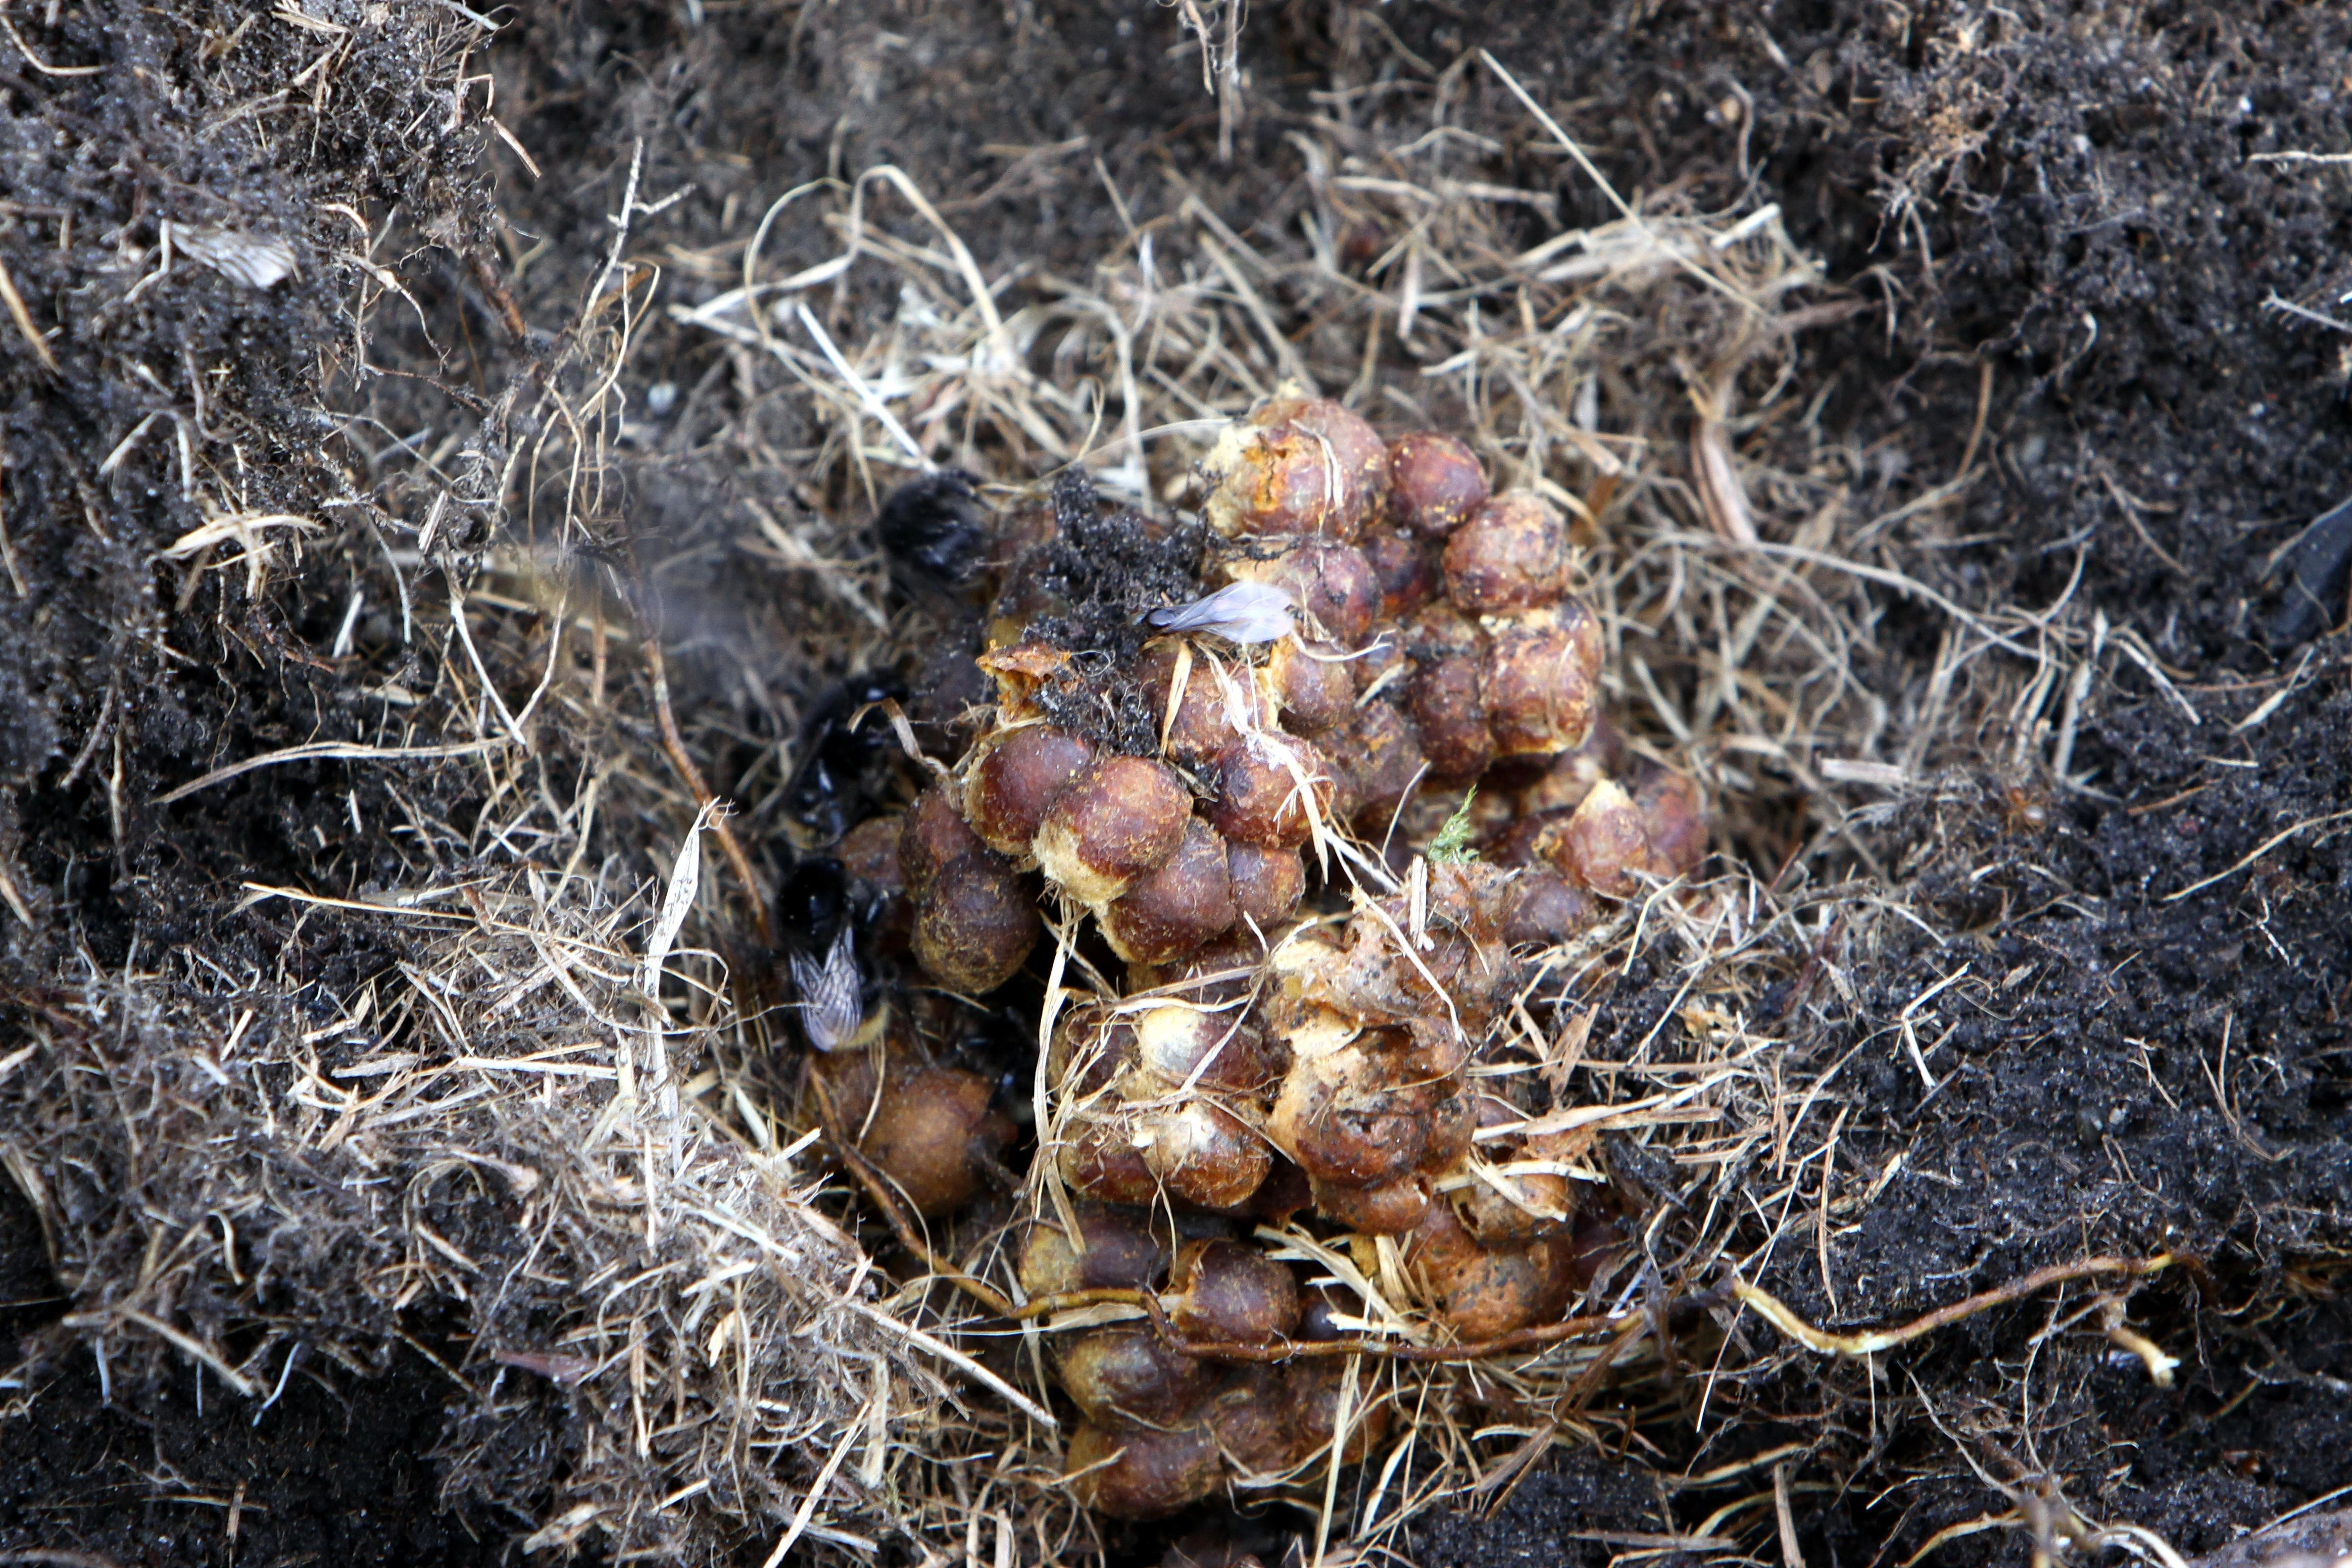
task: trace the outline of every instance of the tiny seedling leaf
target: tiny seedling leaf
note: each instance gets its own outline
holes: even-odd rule
[[[1432,840],[1425,858],[1433,864],[1458,864],[1475,860],[1478,854],[1470,843],[1472,829],[1471,811],[1475,798],[1476,787],[1473,785],[1457,809],[1445,822]]]

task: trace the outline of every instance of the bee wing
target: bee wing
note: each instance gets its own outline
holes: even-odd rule
[[[853,1040],[865,1022],[860,981],[851,931],[844,928],[822,963],[797,952],[790,957],[794,982],[803,997],[804,1032],[813,1047],[830,1053]]]
[[[1165,631],[1206,631],[1239,643],[1271,642],[1289,634],[1293,626],[1294,602],[1289,591],[1276,584],[1239,581],[1188,605],[1153,611],[1149,617],[1152,625]]]
[[[297,258],[291,247],[283,239],[227,229],[173,226],[173,242],[183,253],[231,279],[250,288],[267,289],[298,270]]]

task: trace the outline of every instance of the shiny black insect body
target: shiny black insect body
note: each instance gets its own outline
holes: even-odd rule
[[[898,744],[888,715],[878,704],[907,700],[907,687],[893,675],[877,673],[850,678],[828,692],[810,709],[802,725],[796,761],[786,788],[784,811],[816,844],[833,844],[869,813],[868,807],[887,788]]]
[[[884,895],[865,883],[850,877],[839,858],[820,853],[797,859],[782,879],[775,897],[775,927],[780,943],[789,952],[821,959],[826,955],[841,932],[848,931],[862,936],[879,913]]]
[[[877,1016],[886,980],[868,961],[875,926],[883,913],[887,897],[882,890],[849,875],[838,858],[819,854],[798,858],[782,879],[777,890],[775,928],[807,1043],[822,1052],[840,1049],[858,1040],[868,1020]]]
[[[2310,523],[2285,558],[2288,573],[2284,598],[2264,628],[2273,648],[2290,648],[2341,623],[2345,616],[2347,581],[2352,581],[2352,500],[2346,500]]]
[[[879,542],[901,586],[917,593],[955,595],[978,580],[991,541],[986,510],[970,475],[956,469],[943,469],[901,485],[884,500],[877,523]]]

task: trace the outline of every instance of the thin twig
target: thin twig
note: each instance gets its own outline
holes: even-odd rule
[[[383,761],[466,756],[497,750],[517,743],[503,736],[465,743],[411,747],[376,747],[351,742],[312,742],[252,757],[211,772],[152,799],[152,805],[167,805],[244,773],[262,768],[310,760]]]
[[[21,333],[47,369],[53,374],[59,374],[58,363],[35,323],[4,261],[0,261],[0,295]]]
[[[692,794],[699,810],[709,808],[718,801],[688,752],[677,725],[670,700],[658,635],[648,635],[642,640],[654,686],[655,704],[665,753]],[[770,915],[747,857],[724,815],[713,814],[709,825],[750,901],[754,923],[763,945],[772,949],[775,942]]]
[[[1731,1293],[1789,1335],[1814,1351],[1846,1356],[1864,1356],[1907,1343],[1944,1327],[2053,1285],[2082,1279],[2115,1275],[2143,1277],[2163,1270],[2178,1261],[2171,1254],[2160,1254],[2143,1259],[2102,1257],[2043,1268],[2023,1277],[1929,1312],[1897,1328],[1840,1334],[1813,1327],[1768,1291],[1736,1279],[1731,1282]]]
[[[2299,822],[2268,838],[2249,854],[2224,870],[2168,895],[2160,901],[2168,903],[2179,900],[2227,879],[2260,860],[2273,849],[2308,828],[2352,817],[2352,808]]]

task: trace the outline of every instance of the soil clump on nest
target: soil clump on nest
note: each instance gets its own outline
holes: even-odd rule
[[[1697,756],[1734,807],[1717,843],[1776,902],[1769,952],[1718,993],[1692,932],[1642,945],[1594,998],[1579,1051],[1597,1093],[1678,1085],[1721,1060],[1727,1038],[1772,1040],[1747,1125],[1633,1128],[1605,1146],[1662,1314],[1675,1275],[1737,1218],[1740,1276],[1823,1331],[1895,1323],[2093,1255],[2183,1260],[2135,1289],[2114,1287],[2115,1323],[2181,1363],[2163,1389],[2113,1332],[2095,1282],[2011,1302],[1865,1358],[1807,1349],[1749,1312],[1621,1384],[1515,1405],[1507,1388],[1447,1439],[1469,1493],[1409,1519],[1390,1542],[1420,1562],[1591,1561],[1656,1555],[2023,1564],[2054,1510],[2210,1552],[2339,1484],[2352,1419],[2352,697],[2343,560],[2352,532],[2312,526],[2346,496],[2351,23],[2328,6],[1371,5],[1265,9],[1238,31],[1244,77],[1184,28],[1183,12],[1039,4],[859,16],[855,8],[541,6],[491,35],[457,9],[94,4],[15,12],[0,120],[0,1547],[170,1562],[505,1560],[525,1546],[697,1560],[795,1549],[916,1558],[890,1520],[941,1510],[1012,1552],[1001,1496],[1051,1486],[1012,1463],[980,1497],[885,1462],[911,1403],[984,1449],[995,1395],[888,1325],[941,1322],[890,1238],[832,1193],[766,1110],[786,1100],[794,1040],[759,889],[797,863],[785,800],[809,720],[845,682],[899,667],[924,687],[870,522],[902,469],[833,352],[912,430],[1041,487],[1079,454],[1162,517],[1185,466],[1146,454],[1146,403],[1183,419],[1303,367],[1386,426],[1482,419],[1447,359],[1525,323],[1522,285],[1623,220],[1771,210],[1793,253],[1819,259],[1800,320],[1738,370],[1655,362],[1602,374],[1595,426],[1641,446],[1601,528],[1726,565],[1697,608],[1612,559],[1643,665],[1615,697],[1655,753]],[[1099,648],[1187,583],[1196,544],[1089,501],[1055,586]],[[1232,335],[1176,360],[1053,346],[1097,301],[1213,295]],[[1022,1537],[1024,1558],[1059,1550],[1149,1563],[1196,1521]],[[1003,330],[949,367],[940,295]],[[1265,1512],[1235,1528],[1265,1552],[1316,1521]],[[1829,624],[1853,629],[1800,680],[1788,649]],[[732,801],[730,851],[691,830],[707,795]],[[1785,722],[1727,718],[1747,668]],[[1582,155],[1574,157],[1480,57],[1507,68]],[[942,647],[969,629],[935,605],[910,612]],[[812,1383],[805,1350],[826,1347],[854,1388]]]

